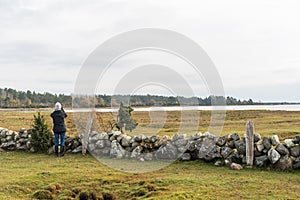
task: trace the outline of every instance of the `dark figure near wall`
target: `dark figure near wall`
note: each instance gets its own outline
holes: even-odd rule
[[[57,102],[55,105],[55,110],[52,114],[51,112],[51,116],[53,120],[53,128],[54,136],[55,152],[55,156],[64,156],[65,149],[65,145],[66,129],[65,122],[64,120],[67,116],[61,104],[62,103]],[[59,145],[60,147],[60,153],[59,150]]]

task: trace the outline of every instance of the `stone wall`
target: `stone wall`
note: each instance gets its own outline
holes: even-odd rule
[[[246,143],[244,138],[235,133],[220,137],[212,135],[209,133],[197,133],[189,136],[176,134],[172,137],[166,136],[160,136],[154,135],[149,137],[144,135],[131,136],[122,134],[120,131],[112,131],[108,133],[92,133],[89,138],[88,151],[95,156],[105,156],[115,158],[124,158],[137,159],[141,161],[160,160],[173,160],[178,159],[182,161],[197,160],[204,160],[208,162],[214,162],[217,166],[228,165],[235,169],[236,164],[242,165],[246,165]],[[296,135],[293,139],[286,139],[280,143],[277,135],[262,138],[257,132],[254,136],[255,150],[254,166],[264,168],[272,168],[280,170],[300,169],[300,135]],[[0,148],[4,150],[18,150],[35,152],[30,145],[30,130],[21,129],[17,132],[11,131],[0,127]],[[78,153],[82,151],[81,141],[79,137],[67,138],[65,142],[67,153]],[[49,152],[51,154],[52,147]]]

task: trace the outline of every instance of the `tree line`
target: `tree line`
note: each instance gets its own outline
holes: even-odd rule
[[[252,101],[252,99],[246,100],[241,100],[231,97],[215,96],[211,96],[203,98],[199,97],[191,97],[191,98],[180,96],[175,97],[173,96],[145,95],[112,95],[114,96],[106,95],[95,95],[94,99],[94,103],[96,107],[109,107],[113,105],[119,105],[123,102],[132,106],[195,106],[201,106],[220,105],[224,104],[224,102],[228,105],[246,105],[261,104]],[[34,91],[26,90],[28,91],[18,91],[14,89],[8,88],[0,89],[0,108],[42,108],[53,107],[54,103],[58,101],[63,103],[65,107],[72,107],[72,96],[63,94],[52,94],[48,92],[42,93],[38,93]],[[82,98],[74,99],[74,101],[78,101],[77,103],[85,104],[86,99]]]

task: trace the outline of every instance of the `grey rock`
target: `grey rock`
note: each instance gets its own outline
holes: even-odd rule
[[[49,148],[47,152],[49,156],[50,155],[54,153],[54,147],[53,146]]]
[[[29,139],[26,143],[27,148],[30,149],[31,147],[31,143]]]
[[[146,153],[144,156],[144,160],[147,161],[149,161],[153,160],[153,154],[151,153]]]
[[[256,157],[255,156],[254,164],[258,167],[266,167],[268,163],[268,159],[269,160],[267,155],[262,155],[264,156]]]
[[[257,141],[261,140],[261,135],[258,133],[254,133],[254,142],[259,142]]]
[[[121,145],[124,147],[129,147],[130,145],[131,137],[129,136],[124,136],[121,141]]]
[[[187,150],[190,152],[192,152],[196,150],[197,148],[196,141],[189,141],[187,145]]]
[[[104,147],[106,148],[98,149],[94,150],[93,155],[96,156],[109,156],[110,154],[110,148],[108,147]]]
[[[270,138],[271,144],[274,146],[276,146],[280,143],[279,138],[277,135],[272,135]]]
[[[271,163],[274,164],[279,160],[281,156],[280,155],[275,149],[270,149],[268,152],[268,157]]]
[[[295,136],[293,140],[293,141],[295,144],[299,144],[300,142],[300,134],[299,134]]]
[[[1,140],[1,144],[6,142],[6,138],[1,138],[0,142]]]
[[[121,144],[121,140],[127,135],[123,134],[116,137],[115,135],[117,142]]]
[[[264,136],[263,141],[264,147],[268,150],[270,150],[272,147],[271,140],[269,138],[265,137]]]
[[[235,141],[240,140],[240,136],[236,133],[231,134],[229,136],[229,140],[234,140]]]
[[[104,140],[98,140],[95,145],[96,150],[97,149],[101,149],[105,147],[106,141]]]
[[[230,166],[231,169],[236,170],[240,170],[244,168],[239,164],[235,163],[231,163]]]
[[[9,129],[2,129],[0,133],[0,137],[3,138],[7,136],[8,130]]]
[[[221,136],[223,137],[218,137],[216,144],[221,147],[222,147],[226,144],[228,136]]]
[[[131,152],[131,156],[129,157],[134,158],[136,158],[141,155],[142,151],[143,151],[143,147],[139,146],[138,146]]]
[[[109,139],[112,143],[112,141],[116,140],[116,138],[113,134],[112,137],[111,135]]]
[[[300,157],[297,157],[294,161],[295,163],[300,162]]]
[[[221,147],[221,154],[223,158],[227,158],[233,151],[231,148],[224,146],[225,147]]]
[[[243,140],[239,140],[235,141],[235,146],[239,154],[245,155],[246,153],[246,142]]]
[[[173,134],[171,141],[173,141],[173,142],[179,139],[179,134],[177,132],[174,136]]]
[[[162,146],[156,151],[155,155],[156,159],[168,160],[172,160],[177,159],[177,148],[169,142],[166,143],[166,144]]]
[[[212,134],[210,132],[206,132],[203,134],[203,138],[204,137],[211,139],[215,139],[216,137]]]
[[[29,151],[33,153],[37,152],[36,151],[32,146]]]
[[[154,135],[150,137],[150,141],[151,143],[155,143],[158,139],[158,136]]]
[[[111,142],[111,146],[110,155],[112,157],[121,158],[125,155],[125,151],[121,145],[115,140]]]
[[[135,143],[131,143],[133,144],[131,145],[133,149],[140,145],[141,144],[137,142],[133,142]]]
[[[2,148],[6,150],[14,150],[16,146],[15,142],[13,141],[8,141],[8,142],[1,144],[0,148]]]
[[[277,145],[276,150],[276,151],[282,155],[286,155],[289,154],[289,150],[282,144],[281,143]]]
[[[264,148],[263,140],[258,140],[260,141],[257,141],[255,145],[258,152],[262,152],[263,151],[265,147]]]
[[[223,166],[224,164],[224,162],[220,160],[217,161],[213,164],[216,166]]]
[[[122,135],[121,131],[112,131],[113,135],[117,138],[118,136]]]
[[[231,140],[227,142],[227,146],[233,149],[235,149],[235,141],[233,140]]]
[[[254,157],[258,157],[262,155],[263,155],[263,153],[258,151],[256,147],[255,146],[254,153]]]
[[[12,141],[14,136],[9,135],[6,137],[6,141]]]
[[[177,148],[180,153],[185,153],[187,150],[188,146],[181,146],[183,147],[179,147]]]
[[[184,147],[188,144],[188,140],[184,139],[177,139],[174,143],[175,146],[178,147]]]
[[[108,140],[109,138],[109,137],[108,133],[104,132],[101,133],[97,135],[99,135],[98,138],[100,140]]]
[[[137,135],[139,136],[135,136],[135,142],[141,143],[146,137],[145,135]]]
[[[293,139],[285,139],[284,142],[286,144],[287,148],[291,148],[295,146],[294,141],[293,143]]]
[[[21,145],[17,147],[17,150],[23,151],[27,151],[28,149],[26,145]]]
[[[6,136],[13,136],[14,135],[14,131],[10,130],[8,132],[7,130]]]
[[[72,153],[77,153],[82,152],[82,146],[79,146],[73,150],[72,149]]]
[[[295,169],[300,169],[300,162],[296,163],[293,165],[294,170]]]
[[[300,146],[294,146],[296,147],[292,147],[290,150],[291,156],[296,157],[298,157],[300,154]]]
[[[222,157],[220,153],[220,147],[216,146],[215,144],[215,140],[211,138],[204,138],[201,144],[200,148],[196,148],[198,149],[198,153],[197,157],[200,159],[203,159],[207,161],[211,161],[217,158],[222,158]]]
[[[20,128],[19,131],[19,133],[23,133],[27,130],[24,128]]]
[[[96,145],[92,143],[88,144],[88,150],[89,152],[93,152],[96,148]]]
[[[76,140],[75,140],[72,142],[71,149],[76,149],[79,145],[80,147],[80,143]]]
[[[28,131],[25,131],[19,135],[21,136],[19,137],[24,138],[28,138],[29,134],[28,135]]]
[[[199,132],[195,134],[193,134],[190,136],[190,140],[196,140],[202,137],[204,135],[200,132]]]
[[[181,155],[180,160],[183,161],[190,161],[191,159],[191,155],[189,153],[185,153]]]
[[[291,170],[293,167],[291,158],[287,155],[284,156],[279,159],[279,160],[274,166],[275,169],[281,171]]]

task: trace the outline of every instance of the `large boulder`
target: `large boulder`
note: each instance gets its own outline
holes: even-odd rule
[[[187,147],[188,141],[189,140],[183,139],[177,139],[177,140],[173,142],[175,146],[179,148],[180,147]]]
[[[229,135],[229,139],[227,140],[234,140],[235,141],[240,140],[240,136],[236,133],[231,134]]]
[[[177,159],[178,153],[176,146],[174,146],[171,142],[167,142],[166,144],[161,146],[156,152],[155,155],[156,159],[167,160],[173,160]]]
[[[293,167],[291,158],[287,155],[284,156],[279,159],[279,160],[274,166],[275,169],[281,171],[291,170]]]
[[[226,144],[228,137],[229,136],[221,136],[223,137],[218,137],[216,144],[221,147],[222,147]]]
[[[235,146],[239,154],[244,155],[246,155],[246,142],[243,140],[239,140],[235,141]]]
[[[264,156],[255,157],[254,164],[258,167],[266,167],[268,163],[268,159],[269,160],[267,155],[262,155]]]
[[[121,158],[125,155],[125,151],[121,145],[116,141],[118,140],[115,140],[111,142],[111,146],[110,155],[112,157]]]
[[[212,138],[204,138],[202,142],[200,143],[201,145],[199,149],[199,147],[197,148],[198,152],[197,158],[198,157],[199,159],[203,159],[207,161],[211,161],[217,158],[222,158],[221,154],[220,153],[220,147],[219,147],[214,143],[216,143],[214,139]]]
[[[124,136],[121,141],[121,145],[124,147],[129,147],[130,145],[131,137],[129,136]]]
[[[104,140],[98,140],[95,145],[96,150],[97,149],[101,149],[105,147],[106,141]]]
[[[226,146],[222,147],[221,148],[221,152],[220,152],[223,158],[227,158],[233,151],[232,149]]]
[[[16,145],[14,141],[7,141],[9,142],[2,143],[0,147],[1,148],[7,150],[15,150],[16,149]]]
[[[300,154],[300,146],[294,146],[296,147],[292,147],[290,150],[290,152],[291,156],[296,157],[298,157]]]
[[[289,154],[289,150],[282,144],[281,143],[277,145],[276,150],[276,151],[282,155],[286,155]]]
[[[191,156],[189,153],[185,153],[181,155],[180,158],[181,161],[190,161],[192,157]]]
[[[300,169],[300,162],[298,162],[294,164],[293,167],[295,169]]]
[[[300,134],[299,134],[295,136],[293,140],[293,143],[298,144],[300,143]]]
[[[138,158],[141,154],[143,150],[143,147],[139,146],[138,146],[131,152],[131,156],[129,157],[134,158]]]
[[[254,133],[254,142],[259,142],[257,141],[261,140],[261,135],[258,133]]]
[[[273,135],[270,137],[271,143],[273,146],[276,146],[280,143],[279,138],[277,135]]]
[[[287,147],[287,148],[291,148],[295,146],[294,141],[293,143],[293,139],[285,139],[284,142]]]
[[[262,152],[263,151],[265,147],[264,148],[263,140],[260,140],[256,142],[255,145],[256,148],[258,152]]]
[[[263,142],[265,149],[270,150],[272,147],[271,140],[269,138],[265,137],[263,138]]]
[[[275,149],[270,149],[268,152],[268,157],[271,163],[274,164],[279,160],[281,156],[280,155]]]

